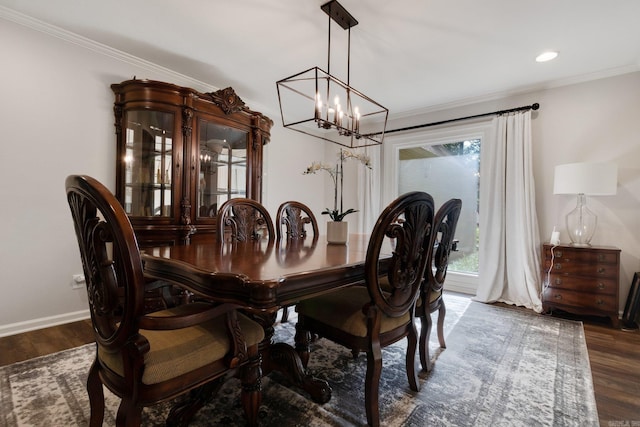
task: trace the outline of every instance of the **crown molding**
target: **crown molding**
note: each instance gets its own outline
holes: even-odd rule
[[[72,32],[50,24],[13,10],[4,6],[0,6],[0,18],[16,23],[51,36],[123,62],[153,72],[165,74],[171,79],[178,80],[186,83],[182,85],[190,85],[203,92],[216,92],[219,88],[183,74],[111,47],[82,36]]]
[[[183,74],[79,35],[13,10],[4,6],[0,6],[0,17],[35,30],[115,59],[153,72],[165,74],[172,80],[178,80],[203,92],[215,92],[220,88]],[[508,91],[495,92],[401,112],[390,114],[389,120],[396,120],[429,114],[435,112],[462,107],[474,104],[556,88],[615,76],[640,71],[640,63],[562,79],[544,82]]]
[[[640,63],[636,63],[631,65],[584,74],[563,79],[554,80],[540,83],[508,91],[500,91],[462,99],[446,103],[439,104],[417,109],[409,110],[395,114],[391,119],[395,120],[414,117],[451,109],[463,107],[474,104],[485,102],[493,101],[514,96],[518,96],[551,89],[608,78],[640,71]]]

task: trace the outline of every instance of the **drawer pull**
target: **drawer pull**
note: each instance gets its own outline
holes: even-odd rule
[[[604,301],[600,299],[596,301],[596,305],[603,305],[604,303]]]
[[[601,282],[599,282],[597,286],[598,289],[603,289],[605,288],[605,284]]]
[[[557,294],[553,296],[555,297],[554,298],[557,300],[562,300],[562,296],[561,294]]]
[[[554,252],[554,256],[557,258],[561,258],[563,256],[563,252],[560,250],[558,250]]]
[[[558,263],[554,264],[554,269],[556,270],[560,270],[562,269],[562,265],[561,263]]]
[[[597,269],[598,274],[602,274],[606,272],[606,269],[604,267],[600,267],[599,269],[598,267],[598,271]]]
[[[560,278],[555,278],[555,284],[557,285],[561,285],[562,283],[562,279]]]
[[[598,260],[600,261],[604,261],[605,260],[605,256],[603,254],[599,254],[598,256]]]

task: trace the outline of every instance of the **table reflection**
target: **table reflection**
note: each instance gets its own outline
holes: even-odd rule
[[[276,244],[276,257],[277,263],[281,266],[287,266],[292,267],[301,264],[311,257],[316,249],[317,245],[317,239],[283,239]]]

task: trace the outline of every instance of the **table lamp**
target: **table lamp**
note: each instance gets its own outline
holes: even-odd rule
[[[589,247],[597,225],[597,216],[586,206],[586,195],[593,196],[615,195],[617,188],[617,165],[613,162],[602,162],[598,163],[574,163],[555,166],[554,185],[554,194],[577,194],[577,207],[566,215],[567,230],[571,241],[571,246],[582,247]]]

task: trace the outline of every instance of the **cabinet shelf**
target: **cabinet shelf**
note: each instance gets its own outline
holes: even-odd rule
[[[155,149],[149,149],[148,152],[154,155],[168,155],[172,154],[172,149],[160,150],[153,148]],[[124,146],[128,149],[133,149],[139,147],[143,145],[142,141],[135,141],[131,142],[127,142]]]
[[[204,194],[213,196],[226,195],[243,195],[246,193],[245,190],[232,190],[220,189],[217,191],[212,191]]]
[[[125,188],[145,189],[170,190],[171,188],[171,183],[125,183]]]

